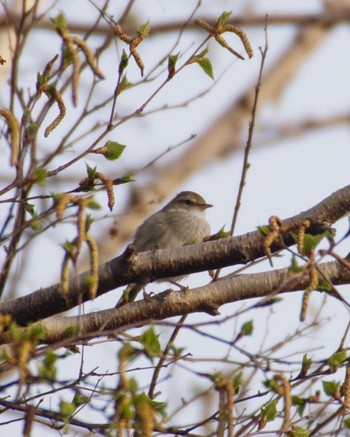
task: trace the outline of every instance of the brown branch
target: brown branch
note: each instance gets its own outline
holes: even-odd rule
[[[270,26],[291,25],[295,25],[305,27],[322,27],[337,24],[345,23],[350,21],[350,13],[347,9],[343,11],[334,13],[328,11],[320,14],[277,14],[269,15],[268,21]],[[248,14],[240,16],[232,16],[228,23],[236,26],[255,27],[263,27],[266,21],[266,14]],[[152,24],[152,28],[150,33],[150,37],[163,33],[178,31],[183,28],[183,21],[174,21],[169,23]],[[72,33],[78,33],[83,34],[90,30],[90,23],[86,24],[76,23],[69,21],[69,28]],[[94,35],[100,35],[113,34],[114,30],[111,26],[103,25],[99,25],[94,27]],[[46,30],[53,31],[53,26],[51,22],[42,20],[35,24],[35,29]],[[200,16],[201,18],[213,27],[217,21],[217,17]],[[4,28],[8,26],[8,21],[5,16],[0,16],[0,27]],[[188,30],[199,31],[198,27],[192,22],[187,25]],[[133,32],[135,28],[134,24],[130,29],[125,22],[124,27],[126,32]],[[13,19],[18,20],[15,14]]]
[[[211,312],[213,308],[217,308],[225,304],[252,298],[263,298],[257,306],[265,304],[265,300],[269,298],[274,290],[274,294],[279,294],[298,291],[305,288],[309,282],[308,274],[301,273],[291,277],[288,268],[274,271],[236,276],[231,275],[205,286],[192,289],[187,289],[176,291],[168,290],[151,297],[124,306],[118,309],[111,309],[95,312],[85,315],[66,317],[53,317],[38,323],[43,328],[45,335],[45,342],[49,343],[61,341],[66,337],[68,342],[76,342],[82,339],[94,337],[100,334],[105,335],[121,328],[143,325],[151,320],[161,320],[197,312]],[[336,261],[319,264],[320,279],[325,276],[335,285],[342,285],[350,282],[350,270],[341,265]],[[68,339],[68,332],[78,334]],[[1,341],[8,341],[5,333]]]
[[[99,271],[99,284],[97,292],[97,296],[101,295],[123,285],[138,282],[142,282],[146,279],[150,281],[157,279],[178,276],[211,269],[247,263],[265,255],[265,239],[258,230],[244,235],[182,247],[174,249],[166,249],[146,252],[135,255],[129,247],[124,254],[100,266]],[[70,280],[68,296],[63,296],[60,290],[60,284],[56,284],[23,297],[2,303],[0,307],[0,313],[9,314],[21,325],[27,324],[72,308],[77,305],[90,299],[88,286],[86,280],[91,273],[86,272]],[[271,246],[272,253],[293,245],[295,241],[290,232],[296,232],[299,225],[308,218],[311,225],[307,232],[317,234],[327,229],[335,222],[350,212],[350,185],[337,191],[312,208],[295,216],[283,221],[283,225],[289,230],[282,235],[283,239],[276,240]]]

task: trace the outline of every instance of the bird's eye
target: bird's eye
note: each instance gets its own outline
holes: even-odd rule
[[[189,199],[185,200],[185,202],[187,205],[191,205],[192,203],[193,202]]]

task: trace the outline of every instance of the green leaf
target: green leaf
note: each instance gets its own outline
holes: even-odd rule
[[[95,180],[97,171],[97,167],[95,166],[94,168],[90,166],[87,163],[86,165],[87,174],[89,178],[89,179],[94,180]]]
[[[140,340],[141,344],[143,345],[148,357],[152,359],[153,358],[161,355],[161,347],[159,341],[159,335],[156,334],[153,327],[151,327],[141,335]]]
[[[209,50],[208,47],[206,48],[201,52],[197,55],[195,57],[196,60],[200,59],[203,59],[205,57]],[[194,61],[196,62],[198,61]]]
[[[168,77],[171,78],[174,76],[176,69],[176,64],[178,60],[179,55],[178,54],[176,55],[170,55],[168,59]]]
[[[106,146],[107,150],[106,154],[104,154],[105,158],[112,161],[118,159],[121,155],[126,147],[126,146],[114,141],[107,141],[105,145]]]
[[[63,333],[63,338],[69,338],[74,336],[78,334],[79,330],[79,327],[77,326],[71,326],[67,328],[66,328]]]
[[[243,324],[240,331],[241,336],[248,336],[252,335],[253,329],[253,321],[248,321]]]
[[[204,58],[197,61],[198,64],[207,75],[212,79],[214,79],[213,71],[211,63],[209,59],[208,58]]]
[[[297,259],[295,256],[293,256],[288,271],[294,273],[300,273],[304,269],[298,264]]]
[[[146,23],[138,27],[137,32],[145,37],[147,37],[149,34],[151,26],[150,27],[150,22],[149,19]]]
[[[312,360],[309,358],[308,358],[307,354],[304,354],[302,364],[301,373],[304,375],[306,375],[308,371],[311,367],[312,364]]]
[[[275,392],[275,387],[276,383],[274,379],[266,379],[263,383],[264,386],[271,391]]]
[[[292,405],[297,406],[297,411],[300,417],[304,416],[303,415],[304,410],[307,403],[307,400],[298,396],[292,396],[291,401],[292,399]]]
[[[129,58],[125,50],[123,50],[121,60],[119,64],[119,68],[118,70],[119,74],[123,74],[122,73],[128,65],[129,61]]]
[[[117,92],[117,96],[118,95],[123,91],[133,86],[133,83],[129,82],[126,75],[124,75],[118,86]]]
[[[307,256],[312,252],[313,252],[322,239],[328,235],[328,233],[324,233],[316,235],[306,234],[304,235],[303,244],[303,249],[301,253],[302,256]]]
[[[336,397],[339,395],[340,389],[340,383],[335,381],[322,381],[323,389],[326,395]]]
[[[334,371],[340,367],[341,367],[344,362],[347,358],[346,351],[344,350],[340,350],[342,351],[338,351],[331,355],[328,359],[328,363],[332,371]]]
[[[263,298],[262,303],[257,302],[256,307],[264,307],[273,305],[277,303],[278,303],[283,300],[282,298],[278,297],[275,297],[264,300]]]
[[[275,418],[277,414],[277,410],[276,406],[277,402],[278,401],[274,400],[271,402],[265,407],[261,409],[261,414],[264,419],[266,419],[266,422],[273,421]]]
[[[317,290],[320,291],[329,293],[333,295],[334,294],[333,291],[332,287],[329,281],[325,279],[321,279],[317,287]]]
[[[263,237],[265,237],[269,235],[271,231],[269,227],[270,226],[258,226],[257,229]]]
[[[97,202],[92,198],[90,200],[89,198],[89,203],[87,204],[87,208],[94,210],[102,209],[101,208],[101,207],[99,203]]]
[[[78,392],[76,392],[73,399],[72,403],[77,407],[78,407],[87,403],[91,400],[90,399],[88,396],[84,396],[82,393]]]
[[[94,221],[94,217],[89,214],[87,214],[85,220],[86,228],[88,231]]]
[[[42,228],[42,223],[38,220],[32,220],[31,223],[31,229],[36,232],[41,230]]]
[[[235,375],[232,381],[232,382],[235,392],[236,396],[238,394],[240,389],[243,384],[243,372],[240,372],[236,375]]]
[[[65,15],[62,13],[61,13],[55,18],[51,19],[51,20],[56,27],[56,28],[61,29],[66,29],[67,27],[67,21]]]
[[[126,183],[134,182],[136,180],[134,179],[133,178],[134,174],[128,174],[130,175],[126,175],[120,178],[117,178],[113,180],[113,185],[120,185]]]
[[[291,430],[286,433],[287,436],[294,437],[308,437],[311,435],[311,431],[300,427],[299,426],[295,426],[293,425]]]
[[[47,177],[47,170],[43,167],[38,167],[33,171],[32,175],[37,181],[40,186],[41,186],[45,185]]]
[[[232,13],[232,11],[224,11],[220,16],[217,23],[220,27],[221,26],[225,25],[227,21],[230,17]]]
[[[10,324],[9,331],[9,335],[10,339],[17,343],[21,341],[22,337],[22,332],[20,327],[14,322]]]
[[[210,380],[211,380],[216,386],[222,377],[223,377],[222,372],[218,371],[214,373],[209,375]]]
[[[26,203],[24,207],[26,212],[28,212],[33,218],[36,217],[35,209],[34,208],[34,204]]]
[[[60,405],[60,412],[64,417],[68,417],[72,415],[75,411],[76,410],[76,406],[72,403],[61,400]]]
[[[43,361],[38,370],[40,378],[41,377],[46,378],[54,381],[56,378],[57,372],[56,361],[58,360],[59,356],[55,353],[52,351],[48,350],[45,356]]]
[[[343,421],[343,422],[346,429],[350,429],[350,418],[348,418]]]
[[[37,73],[37,80],[36,85],[37,89],[41,88],[42,86],[47,84],[48,78],[43,75],[39,73]]]
[[[210,240],[216,240],[218,239],[230,237],[230,233],[224,230],[225,225],[224,227],[223,225],[215,234],[210,237]]]
[[[67,241],[62,244],[61,245],[61,246],[67,253],[72,255],[74,252],[76,248],[76,245],[72,242],[67,240]]]

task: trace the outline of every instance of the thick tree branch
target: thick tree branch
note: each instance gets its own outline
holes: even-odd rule
[[[142,325],[152,320],[162,320],[181,315],[198,312],[209,312],[214,308],[219,308],[221,305],[251,298],[268,297],[283,293],[296,291],[304,289],[309,285],[310,278],[306,271],[291,276],[288,269],[280,269],[275,271],[235,276],[231,275],[205,286],[196,288],[177,291],[169,290],[149,298],[125,305],[121,308],[100,311],[81,316],[65,317],[53,317],[39,322],[45,333],[45,342],[50,343],[64,340],[68,332],[80,333],[69,340],[75,342],[80,339],[101,334],[105,335],[107,331]],[[335,286],[350,283],[350,270],[336,261],[318,264],[320,282],[325,277]],[[255,306],[264,305],[265,299]],[[7,341],[5,335],[2,341]]]
[[[99,284],[97,296],[129,283],[138,282],[181,275],[223,267],[247,263],[265,255],[264,238],[258,230],[236,237],[207,242],[196,245],[187,246],[176,249],[167,249],[134,254],[129,247],[124,254],[100,266],[99,273]],[[90,273],[86,272],[70,280],[69,296],[62,296],[59,283],[17,299],[2,303],[0,307],[0,313],[9,314],[21,325],[36,321],[70,309],[83,302],[89,300],[89,294],[85,282]],[[312,208],[282,222],[285,226],[294,227],[284,234],[280,240],[274,242],[271,248],[272,253],[295,243],[291,231],[296,232],[299,224],[307,219],[312,223],[307,232],[316,234],[328,229],[332,224],[350,212],[350,185],[337,191]]]

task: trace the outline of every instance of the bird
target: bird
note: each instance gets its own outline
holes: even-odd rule
[[[195,192],[191,191],[183,191],[178,194],[160,210],[149,217],[137,228],[133,243],[136,253],[153,250],[160,249],[180,247],[184,245],[199,243],[210,235],[210,226],[205,217],[205,211],[213,206],[207,203],[202,196]],[[139,283],[135,284],[130,284],[124,291],[122,296],[116,304],[116,308],[120,308],[127,303],[134,301],[139,291],[143,289],[147,283]],[[181,276],[161,279],[156,282],[174,282],[182,279],[186,276]]]

